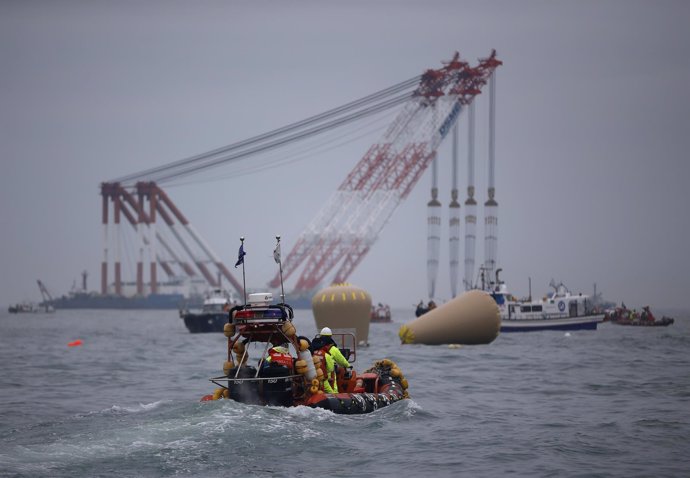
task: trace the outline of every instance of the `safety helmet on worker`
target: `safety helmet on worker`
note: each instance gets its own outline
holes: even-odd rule
[[[332,332],[330,328],[328,327],[323,327],[320,333],[321,336],[332,336]]]

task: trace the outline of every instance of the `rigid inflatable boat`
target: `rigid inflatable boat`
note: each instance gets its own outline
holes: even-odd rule
[[[224,326],[224,333],[227,338],[227,359],[223,365],[223,375],[209,379],[217,387],[214,393],[203,397],[202,401],[228,399],[243,403],[290,407],[299,405],[330,410],[335,413],[350,414],[368,413],[409,397],[407,390],[408,384],[399,367],[390,359],[377,360],[366,372],[358,373],[352,368],[336,368],[336,380],[338,393],[326,393],[323,388],[327,375],[324,361],[318,353],[311,355],[309,339],[298,336],[293,321],[293,309],[286,303],[272,304],[272,293],[250,294],[248,304],[233,307],[228,314],[228,321]],[[332,336],[342,354],[351,363],[356,361],[356,339],[352,333],[336,333]],[[249,351],[251,347],[264,351],[255,366],[249,362]],[[267,360],[273,347],[282,347],[283,352],[279,360]]]
[[[649,306],[644,306],[641,313],[637,313],[637,311],[628,309],[623,304],[622,307],[618,307],[609,312],[606,313],[605,320],[618,325],[651,327],[658,326],[669,326],[675,322],[674,318],[664,316],[660,319],[657,319],[651,311]]]

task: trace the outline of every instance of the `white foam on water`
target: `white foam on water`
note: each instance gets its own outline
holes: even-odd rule
[[[287,414],[295,417],[302,418],[310,420],[322,421],[332,421],[334,417],[334,413],[328,410],[321,408],[314,408],[307,406],[298,406],[285,409]]]
[[[117,412],[138,413],[155,409],[166,403],[170,403],[172,400],[162,400],[149,403],[141,403],[137,406],[126,406],[112,405],[111,407],[101,410],[101,412],[106,412],[113,411]]]
[[[401,402],[405,407],[406,410],[412,414],[417,411],[421,411],[424,409],[417,402],[410,398],[411,399],[406,399],[401,401]]]

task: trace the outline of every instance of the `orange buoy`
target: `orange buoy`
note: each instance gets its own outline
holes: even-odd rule
[[[308,340],[300,339],[299,344],[300,347],[299,348],[300,352],[304,352],[305,351],[309,348],[309,343],[306,341]]]
[[[235,328],[233,324],[231,323],[225,323],[224,326],[223,331],[225,336],[229,338],[233,337],[235,332]]]
[[[82,345],[83,344],[82,340],[78,339],[73,341],[66,344],[70,347],[73,347]]]

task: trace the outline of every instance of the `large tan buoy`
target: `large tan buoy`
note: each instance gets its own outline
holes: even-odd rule
[[[371,295],[364,290],[351,284],[334,284],[317,292],[312,299],[312,307],[317,328],[319,332],[324,326],[333,329],[354,329],[356,340],[361,344],[368,344],[368,340],[371,306]]]
[[[432,310],[412,321],[402,326],[399,331],[400,340],[403,344],[416,343],[431,345],[448,344],[489,344],[498,336],[501,323],[498,306],[490,295],[482,291],[476,290],[471,290]]]

